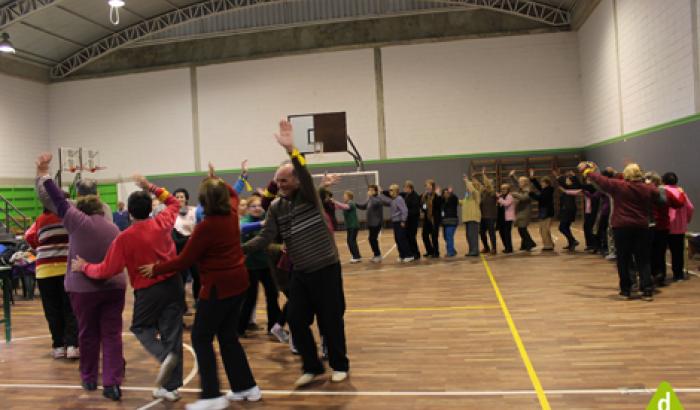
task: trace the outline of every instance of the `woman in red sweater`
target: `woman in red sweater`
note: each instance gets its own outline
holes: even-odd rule
[[[179,271],[195,264],[199,266],[201,290],[192,331],[192,341],[198,363],[202,390],[199,401],[186,405],[187,410],[228,408],[228,401],[258,401],[262,395],[255,381],[245,353],[237,337],[237,330],[242,304],[250,281],[244,262],[244,255],[241,248],[238,212],[239,199],[234,189],[219,178],[214,177],[214,169],[210,163],[209,176],[199,187],[199,200],[207,217],[196,226],[184,249],[175,259],[141,267],[141,272],[147,277],[173,271]],[[224,366],[232,391],[221,397],[213,343],[214,335],[218,340]]]
[[[620,284],[620,295],[627,298],[631,298],[631,287],[630,264],[633,257],[639,271],[641,283],[642,299],[648,301],[653,301],[653,285],[651,277],[649,249],[650,239],[649,221],[650,213],[654,205],[660,201],[665,202],[665,195],[663,191],[653,185],[645,183],[639,164],[628,164],[623,171],[624,180],[609,178],[600,174],[595,164],[591,162],[581,162],[577,168],[603,191],[610,195],[614,202],[612,217],[612,225],[615,244],[617,251],[617,265]]]

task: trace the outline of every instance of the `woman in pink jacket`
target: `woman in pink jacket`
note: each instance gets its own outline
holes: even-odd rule
[[[685,204],[681,207],[677,209],[669,208],[669,218],[670,222],[669,229],[668,243],[672,259],[673,281],[679,281],[684,280],[685,276],[684,271],[684,238],[688,225],[692,219],[694,207],[687,194],[685,197]],[[678,178],[674,172],[666,172],[662,178],[663,182],[666,186],[667,191],[671,192],[674,196],[679,197],[684,190],[677,186]]]
[[[497,200],[499,208],[498,221],[498,228],[501,239],[504,245],[504,253],[513,253],[512,240],[512,230],[513,222],[515,219],[515,203],[512,194],[510,193],[511,187],[509,184],[502,184]]]

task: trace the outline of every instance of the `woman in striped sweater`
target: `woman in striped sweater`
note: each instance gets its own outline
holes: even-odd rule
[[[25,234],[25,239],[30,246],[37,251],[36,270],[37,282],[41,293],[42,305],[52,338],[53,344],[52,355],[54,359],[62,358],[75,359],[79,358],[77,322],[72,309],[68,295],[65,290],[64,284],[69,246],[68,241],[68,233],[64,227],[61,218],[54,213],[45,208],[43,212]]]

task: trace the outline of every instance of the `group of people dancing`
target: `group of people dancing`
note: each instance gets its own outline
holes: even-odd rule
[[[530,252],[538,246],[527,228],[533,221],[533,204],[537,204],[537,214],[542,252],[556,251],[551,232],[552,221],[557,215],[559,220],[558,230],[566,239],[564,250],[573,253],[580,244],[572,230],[578,211],[578,198],[583,197],[583,233],[586,251],[617,261],[621,296],[633,298],[632,288],[639,289],[642,300],[653,300],[654,288],[665,286],[667,274],[666,253],[670,250],[674,282],[684,280],[684,237],[695,207],[678,183],[678,176],[672,171],[661,176],[654,172],[643,173],[638,163],[627,164],[621,173],[609,167],[600,171],[595,164],[587,162],[579,165],[579,173],[571,169],[562,175],[558,170],[552,170],[552,176],[536,177],[536,170],[530,169],[527,176],[517,176],[515,171],[509,171],[508,182],[496,187],[483,168],[479,175],[464,176],[465,194],[459,199],[452,186],[442,189],[432,180],[426,180],[423,194],[416,193],[413,182],[405,181],[402,191],[398,184],[392,184],[387,192],[370,184],[365,202],[355,202],[353,192],[345,191],[343,203],[324,197],[324,209],[333,220],[336,209],[342,210],[346,222],[347,242],[351,255],[350,264],[363,261],[357,245],[358,228],[357,209],[365,209],[369,243],[373,254],[371,262],[379,263],[383,259],[378,240],[384,221],[383,208],[388,207],[400,263],[414,262],[422,257],[440,258],[440,231],[445,242],[446,258],[456,257],[454,237],[461,220],[464,225],[468,248],[465,257],[476,257],[482,254],[498,254],[496,231],[500,236],[503,254],[514,253],[512,231],[515,225],[520,237],[520,251]],[[424,250],[422,256],[418,247],[417,234],[421,221]],[[479,235],[483,245],[479,250]],[[555,206],[558,194],[558,213]]]
[[[121,232],[98,196],[96,181],[83,179],[76,183],[77,198],[72,202],[48,174],[52,156],[44,153],[37,158],[37,190],[45,210],[32,228],[38,232],[35,244],[41,265],[64,271],[55,282],[63,287],[58,296],[42,291],[42,301],[54,342],[53,357],[79,358],[80,377],[84,390],[97,390],[101,350],[103,397],[119,401],[126,367],[122,341],[122,317],[128,280],[135,293],[131,332],[159,364],[152,397],[169,401],[180,400],[179,389],[183,384],[183,318],[186,309],[183,273],[195,266],[198,283],[192,337],[201,385],[200,399],[185,406],[190,410],[227,408],[232,401],[258,401],[262,395],[238,335],[244,333],[255,305],[251,282],[268,282],[272,255],[276,254],[275,269],[286,273],[286,283],[279,287],[288,295],[284,310],[269,308],[277,304],[277,293],[268,291],[268,330],[280,340],[293,339],[294,350],[301,355],[302,370],[294,385],[300,388],[319,379],[326,372],[310,327],[316,320],[332,372],[330,382],[340,383],[347,379],[349,370],[344,327],[345,300],[337,248],[305,159],[293,145],[292,124],[282,119],[275,137],[291,158],[277,169],[273,183],[276,192],[264,191],[246,200],[246,218],[239,219],[240,190],[216,176],[213,165],[198,190],[199,213],[186,205],[188,192],[176,190],[181,199],[139,175],[133,178],[140,189],[129,196],[127,206],[131,223]],[[225,395],[221,393],[213,341],[216,336],[230,389]],[[186,236],[179,252],[174,237]],[[180,227],[189,220],[196,222],[189,228]],[[235,184],[246,185],[245,176]],[[53,307],[60,298],[61,308]],[[161,205],[154,208],[154,197]],[[291,332],[282,331],[286,323]]]
[[[465,194],[460,198],[452,187],[440,188],[434,180],[426,180],[421,195],[410,180],[385,190],[370,184],[365,201],[356,201],[354,192],[346,191],[339,202],[328,193],[339,178],[327,174],[316,188],[303,155],[294,147],[291,123],[282,119],[275,139],[290,157],[280,166],[267,187],[241,199],[243,190],[253,191],[247,181],[247,164],[243,163],[241,176],[233,186],[217,176],[212,164],[197,193],[198,207],[189,206],[189,193],[184,188],[169,192],[137,174],[133,179],[140,189],[129,196],[127,205],[112,215],[98,196],[96,181],[81,179],[76,184],[77,198],[72,202],[48,174],[52,156],[44,153],[36,160],[36,188],[45,210],[25,236],[37,252],[37,275],[45,314],[52,336],[52,357],[78,359],[83,389],[97,390],[101,351],[103,397],[119,401],[126,367],[122,339],[122,317],[128,280],[135,293],[131,331],[159,364],[152,397],[170,401],[179,401],[183,378],[183,318],[188,309],[185,296],[187,278],[191,276],[195,310],[191,336],[202,388],[199,400],[187,405],[188,409],[224,409],[233,401],[258,401],[262,396],[239,338],[245,334],[257,303],[258,283],[264,284],[267,309],[267,332],[301,356],[302,370],[294,386],[303,387],[317,380],[326,372],[322,358],[328,358],[332,382],[344,382],[349,374],[344,323],[345,302],[340,259],[334,236],[336,210],[342,210],[352,264],[363,261],[357,242],[360,225],[357,210],[365,210],[373,263],[383,261],[378,237],[384,225],[384,208],[389,208],[391,225],[401,264],[440,256],[440,233],[445,241],[446,257],[456,257],[454,236],[461,221],[465,226],[469,257],[498,254],[496,231],[500,234],[502,253],[513,253],[512,228],[517,227],[521,251],[530,252],[538,246],[528,231],[536,201],[542,252],[555,251],[551,230],[557,194],[559,229],[566,239],[565,251],[574,252],[579,244],[571,229],[577,213],[577,196],[584,197],[584,234],[586,250],[617,261],[621,297],[635,298],[635,282],[643,300],[653,300],[654,288],[666,285],[666,250],[671,250],[673,281],[683,280],[683,239],[694,208],[673,172],[644,174],[638,164],[628,164],[621,173],[583,161],[575,171],[537,178],[533,169],[524,177],[512,172],[498,190],[485,171],[464,179]],[[213,340],[216,336],[230,390],[222,395]],[[323,340],[321,358],[311,328],[315,320]],[[281,308],[278,303],[280,290],[288,302]],[[420,251],[417,239],[419,227],[425,252]]]

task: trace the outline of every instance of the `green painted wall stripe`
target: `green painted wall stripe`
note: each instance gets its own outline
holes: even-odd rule
[[[694,122],[700,121],[700,113],[677,119],[640,130],[632,132],[580,147],[514,151],[491,152],[413,157],[396,158],[380,160],[380,159],[367,160],[363,161],[367,165],[416,162],[457,159],[471,159],[545,155],[568,154],[573,154],[587,149],[591,149],[634,138],[641,137],[662,130]],[[330,167],[351,166],[356,165],[351,160],[341,162],[333,162],[309,164],[310,169],[321,169]],[[151,175],[147,176],[154,179],[187,176],[205,176],[206,172],[187,172],[183,173],[176,173]],[[250,168],[250,172],[273,172],[278,167],[260,167],[258,168]],[[227,169],[218,171],[222,174],[239,174],[241,169]]]
[[[585,146],[584,149],[590,149],[611,144],[622,141],[647,135],[651,133],[674,127],[698,121],[700,120],[700,113],[698,113],[653,126],[647,128],[621,135],[621,136],[614,137],[598,142]]]

